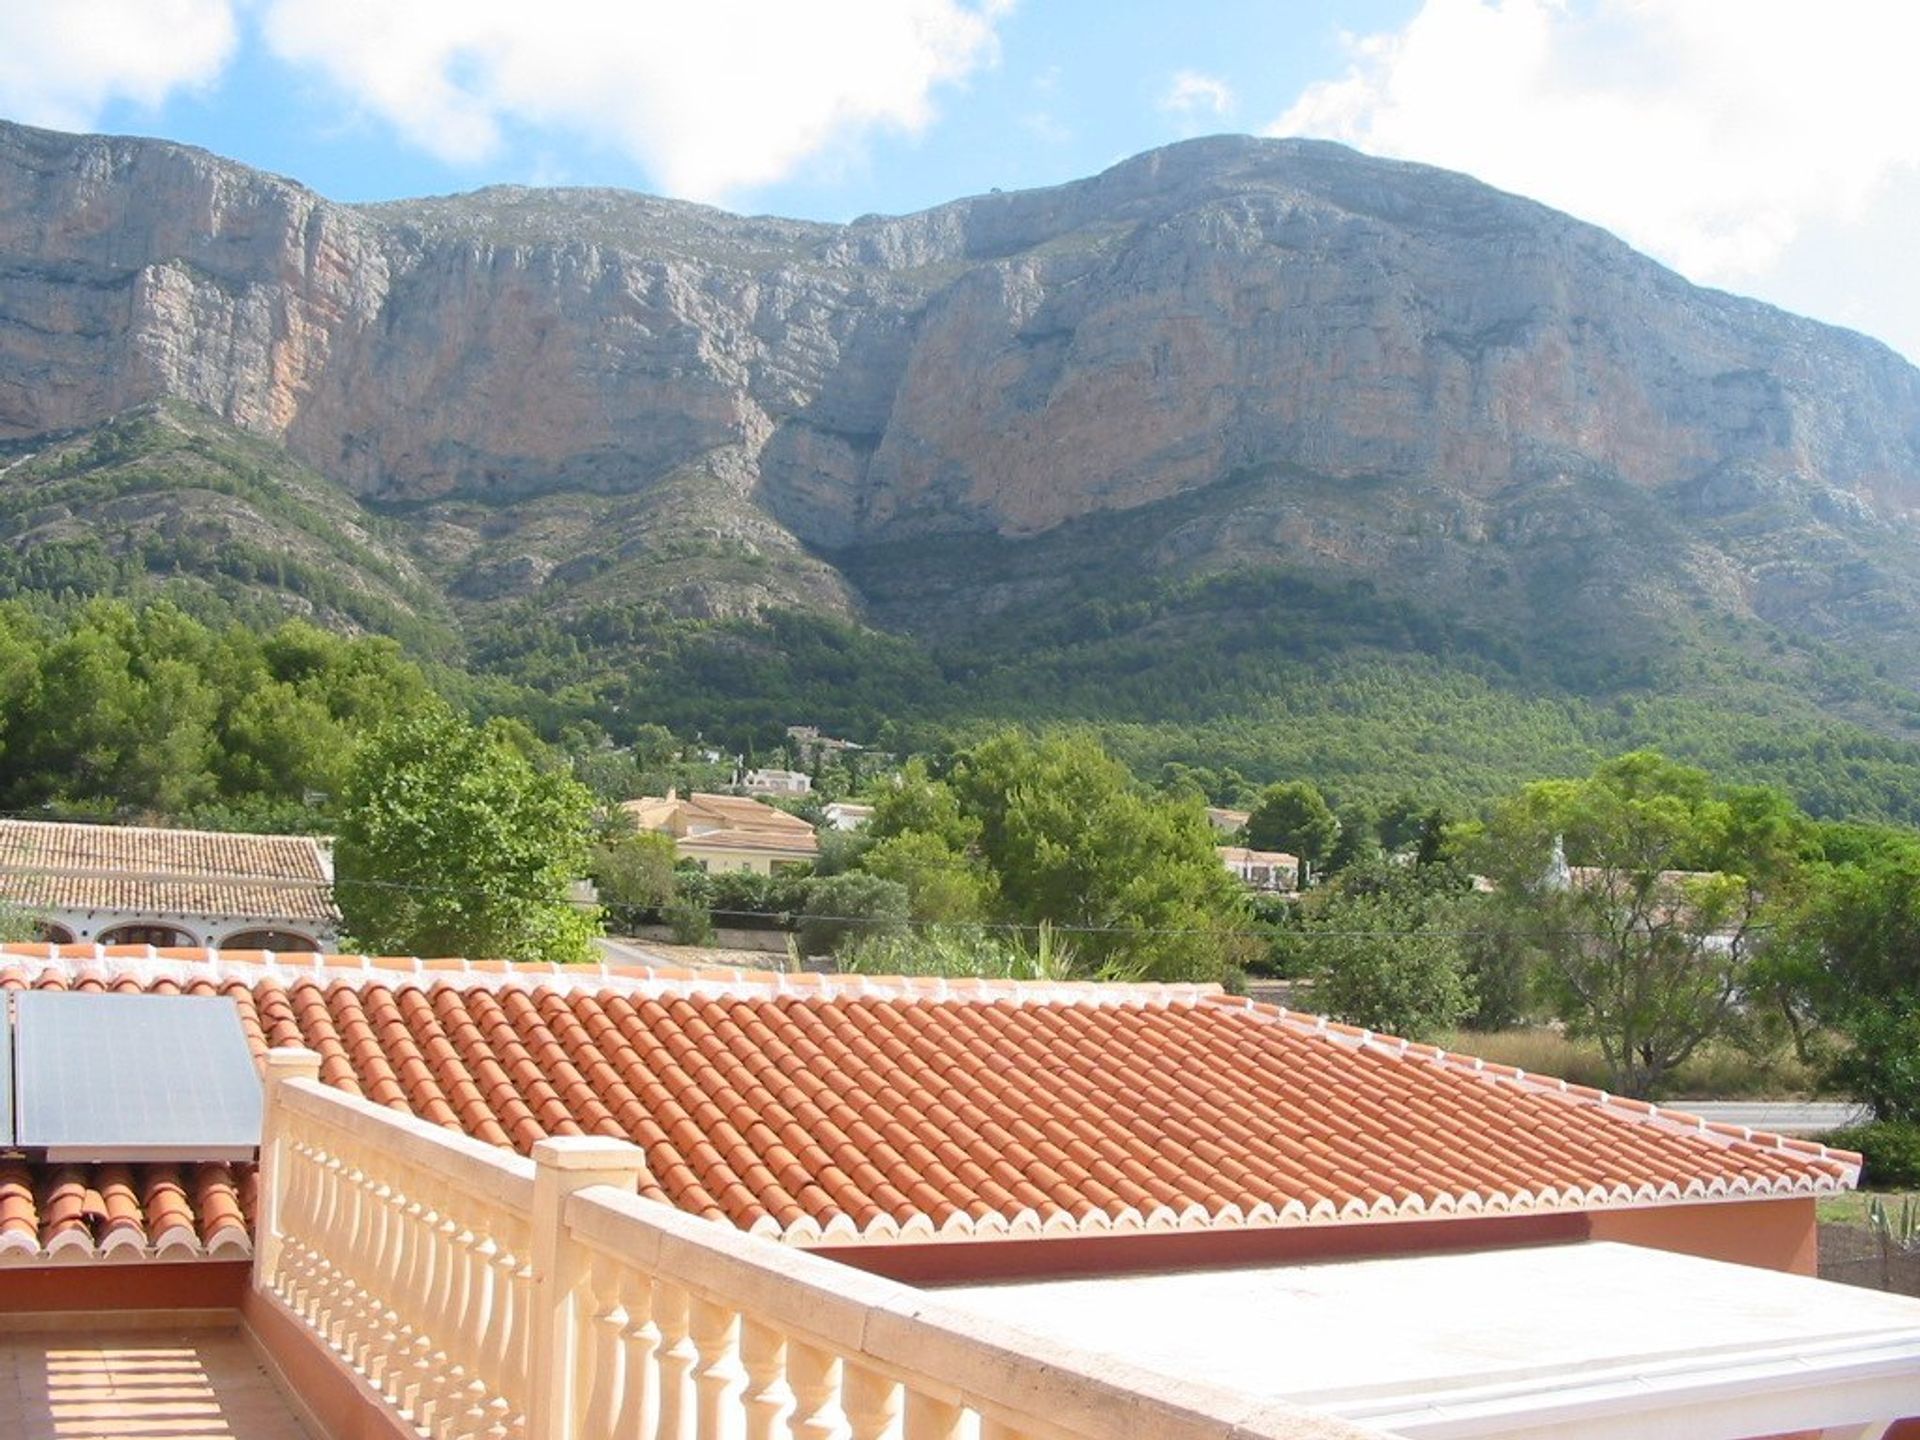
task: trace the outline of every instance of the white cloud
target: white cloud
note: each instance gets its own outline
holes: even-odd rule
[[[1175,73],[1159,103],[1162,110],[1189,117],[1197,118],[1203,114],[1220,117],[1230,112],[1235,104],[1234,92],[1225,81],[1196,71],[1183,69]]]
[[[1428,0],[1401,30],[1350,39],[1351,66],[1343,76],[1309,87],[1271,133],[1318,135],[1369,151],[1454,167],[1600,223],[1692,276],[1867,328],[1920,357],[1920,286],[1912,280],[1913,237],[1920,218],[1920,89],[1910,78],[1920,47],[1920,6],[1905,0],[1452,0]],[[1817,261],[1821,238],[1846,234],[1850,274],[1838,278]],[[1873,217],[1873,235],[1854,231]]]
[[[266,0],[261,26],[270,47],[286,61],[317,68],[362,107],[393,125],[405,139],[450,162],[472,164],[494,156],[507,130],[524,127],[563,132],[627,152],[667,193],[708,201],[785,177],[804,159],[884,127],[917,133],[933,119],[932,91],[996,59],[995,26],[1008,0],[710,0],[697,4],[602,0],[404,0]]]
[[[206,84],[219,75],[235,47],[236,31],[231,0],[9,0],[0,6],[0,113],[22,122],[74,131],[96,127],[106,105],[117,99],[156,108],[176,90]]]

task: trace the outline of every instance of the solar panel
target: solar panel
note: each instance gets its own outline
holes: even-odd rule
[[[5,997],[0,995],[0,1148],[11,1148],[14,1143],[15,1128],[14,1113],[13,1025],[5,1010]]]
[[[43,1149],[50,1162],[248,1160],[256,1154],[261,1132],[261,1086],[234,1004],[226,998],[24,991],[15,996],[16,1145],[24,1149]]]

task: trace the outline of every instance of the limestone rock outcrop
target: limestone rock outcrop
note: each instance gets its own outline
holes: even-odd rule
[[[1364,570],[1408,563],[1408,526],[1444,534],[1449,545],[1525,546],[1551,492],[1578,507],[1629,492],[1723,548],[1699,566],[1700,581],[1764,609],[1763,561],[1712,529],[1727,517],[1792,512],[1792,525],[1894,546],[1882,591],[1920,588],[1907,533],[1920,500],[1920,372],[1874,341],[1684,282],[1602,231],[1452,173],[1367,158],[1327,143],[1223,138],[1178,144],[1052,190],[973,197],[915,215],[832,225],[754,218],[618,192],[493,189],[450,199],[352,207],[184,146],[0,127],[0,440],[90,424],[156,398],[182,399],[267,438],[369,500],[500,504],[571,494],[619,503],[697,478],[735,507],[722,529],[753,546],[797,541],[822,553],[908,536],[974,531],[1032,536],[1086,515],[1154,504],[1248,474],[1267,476],[1264,500],[1179,541],[1181,556],[1300,552]],[[1328,485],[1392,492],[1349,524],[1315,508]],[[570,556],[513,555],[497,584],[536,588]]]

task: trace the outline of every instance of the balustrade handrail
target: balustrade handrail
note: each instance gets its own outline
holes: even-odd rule
[[[313,1119],[347,1132],[364,1143],[397,1153],[405,1163],[431,1168],[442,1179],[472,1199],[517,1210],[532,1210],[535,1163],[512,1151],[420,1119],[410,1113],[378,1105],[315,1080],[296,1079],[286,1082],[280,1089],[280,1101],[290,1114]]]
[[[1157,1440],[1248,1440],[1271,1436],[1295,1440],[1375,1440],[1376,1432],[1290,1405],[1199,1382],[1189,1382],[1098,1352],[1081,1351],[941,1300],[931,1293],[713,1222],[611,1187],[594,1187],[570,1195],[563,1215],[570,1237],[599,1256],[649,1273],[713,1304],[736,1310],[798,1342],[856,1361],[893,1381],[976,1411],[1037,1440],[1087,1440],[1091,1437],[1153,1436]]]
[[[693,1436],[862,1440],[1090,1440],[1141,1435],[1163,1440],[1359,1440],[1376,1432],[1276,1401],[1158,1373],[1112,1356],[1074,1350],[916,1289],[634,1194],[645,1156],[628,1142],[588,1136],[541,1142],[531,1159],[320,1084],[314,1055],[276,1051],[269,1057],[255,1283],[434,1440],[693,1440]]]

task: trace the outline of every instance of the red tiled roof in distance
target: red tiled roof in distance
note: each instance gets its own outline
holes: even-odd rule
[[[690,1211],[800,1243],[1215,1229],[1590,1209],[1815,1194],[1855,1183],[1859,1156],[1700,1123],[1698,1119],[1222,995],[1213,987],[902,980],[305,956],[243,958],[177,951],[108,954],[37,946],[0,953],[0,985],[230,995],[255,1050],[298,1043],[318,1052],[326,1082],[523,1152],[548,1133],[591,1133],[630,1138],[647,1152],[646,1193]]]
[[[0,819],[0,897],[29,909],[108,910],[130,912],[264,916],[323,925],[338,925],[340,915],[332,900],[330,868],[320,841],[306,836],[259,835],[112,825]]]

